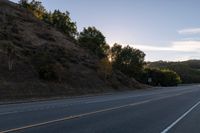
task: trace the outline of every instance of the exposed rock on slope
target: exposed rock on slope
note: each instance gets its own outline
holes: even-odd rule
[[[90,54],[85,50],[81,48],[74,43],[67,37],[57,30],[34,17],[30,12],[18,6],[18,5],[5,0],[0,0],[0,65],[0,98],[3,99],[37,97],[42,97],[84,94],[85,93],[92,93],[106,91],[118,88],[122,89],[127,88],[140,88],[141,86],[138,82],[128,78],[119,72],[112,74],[112,76],[105,80],[101,77],[101,73],[98,72],[98,59],[94,56]],[[49,81],[42,80],[43,76],[49,77]],[[56,77],[56,81],[51,79]]]

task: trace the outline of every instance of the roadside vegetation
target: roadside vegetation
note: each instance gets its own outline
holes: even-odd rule
[[[188,60],[190,61],[176,62],[167,62],[163,61],[153,62],[149,62],[147,63],[147,67],[151,68],[162,69],[167,69],[175,71],[179,76],[180,74],[181,80],[182,78],[182,83],[186,84],[195,83],[200,83],[200,61],[198,60]]]
[[[127,76],[143,83],[155,86],[175,86],[182,82],[181,81],[180,76],[175,72],[171,70],[167,69],[162,69],[156,68],[158,69],[145,68],[145,53],[138,49],[133,48],[128,45],[126,46],[119,44],[115,44],[111,47],[107,44],[105,36],[96,28],[91,26],[91,27],[84,28],[82,32],[78,33],[76,23],[71,20],[69,11],[63,12],[56,10],[52,12],[48,12],[44,7],[40,1],[33,0],[30,2],[27,0],[20,0],[19,4],[23,8],[27,9],[34,14],[34,16],[41,20],[50,26],[57,28],[59,30],[74,41],[78,45],[97,57],[99,60],[99,64],[98,71],[103,75],[103,79],[106,80],[113,75],[113,72],[119,71]],[[35,67],[38,72],[41,79],[46,80],[55,80],[55,79],[60,81],[62,79],[60,75],[63,69],[63,64],[55,63],[52,56],[48,51],[40,51],[42,52],[33,57],[38,61]],[[58,50],[53,52],[59,52]],[[56,55],[56,53],[53,54]]]
[[[48,12],[44,7],[40,1],[33,0],[30,2],[27,0],[20,0],[19,3],[21,6],[22,7],[27,9],[32,12],[35,16],[36,17],[41,20],[54,27],[66,34],[68,37],[75,38],[75,37],[77,34],[77,30],[76,23],[72,21],[70,17],[70,13],[68,11],[64,12],[58,11],[60,10],[55,10],[52,12]]]
[[[176,86],[182,82],[180,76],[175,72],[171,70],[167,69],[161,69],[149,68],[145,68],[143,73],[143,77],[141,81],[142,82],[146,84],[148,84],[154,86]]]

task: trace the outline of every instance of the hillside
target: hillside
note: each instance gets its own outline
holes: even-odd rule
[[[170,69],[178,73],[180,76],[184,84],[185,83],[200,83],[200,60],[187,60],[189,61],[177,62],[163,62],[165,61],[152,62],[148,63],[148,67],[153,68],[165,68]]]
[[[103,78],[103,74],[99,70],[99,61],[96,56],[93,55],[86,50],[77,45],[69,38],[54,28],[39,20],[29,11],[14,3],[12,3],[6,0],[0,0],[0,62],[1,63],[0,68],[0,99],[27,98],[57,96],[76,95],[101,92],[110,91],[118,89],[131,89],[140,88],[143,86],[133,79],[131,79],[119,72],[113,72],[112,76],[106,79]],[[44,75],[48,80],[43,80]]]

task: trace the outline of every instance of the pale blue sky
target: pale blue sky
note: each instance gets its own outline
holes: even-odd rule
[[[130,45],[136,48],[143,50],[147,55],[145,59],[149,61],[162,60],[177,60],[200,59],[200,18],[199,14],[200,4],[200,0],[42,0],[44,6],[49,10],[59,9],[62,11],[68,10],[71,14],[71,17],[77,24],[79,31],[88,26],[94,26],[98,28],[106,37],[108,43],[112,45],[114,42],[119,43],[123,45]],[[19,0],[11,0],[16,2]]]

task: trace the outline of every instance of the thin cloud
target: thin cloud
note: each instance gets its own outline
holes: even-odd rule
[[[178,31],[179,34],[200,34],[200,28],[191,28],[187,29],[183,29]]]
[[[142,50],[151,51],[170,51],[173,50],[169,47],[164,47],[156,46],[142,45],[133,45],[134,48],[137,48]]]
[[[176,42],[172,42],[169,46],[161,47],[162,46],[157,46],[141,45],[133,45],[133,47],[146,51],[170,51],[185,52],[194,52],[199,53],[200,51],[200,41],[174,41]]]
[[[189,52],[200,52],[200,41],[175,41],[177,42],[173,42],[172,50],[173,49],[174,49],[178,51]]]

